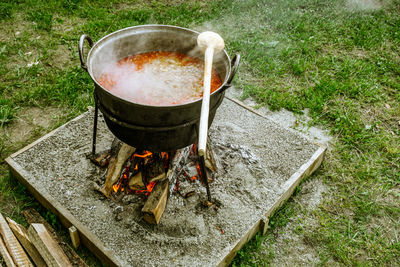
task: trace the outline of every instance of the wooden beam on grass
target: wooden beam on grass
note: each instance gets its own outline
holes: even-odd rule
[[[1,237],[0,238],[0,255],[3,259],[7,267],[16,267],[12,258],[8,251],[6,246]]]
[[[29,227],[28,232],[28,236],[32,242],[43,258],[46,263],[49,267],[67,267],[72,266],[66,255],[58,244],[51,236],[43,224],[34,223]]]
[[[38,251],[29,239],[27,231],[25,227],[17,223],[11,219],[7,217],[6,219],[8,223],[10,228],[23,247],[30,257],[36,266],[46,266],[46,264],[44,260]]]
[[[53,228],[48,223],[35,209],[31,208],[26,210],[22,211],[22,213],[28,223],[32,224],[35,223],[42,223],[46,228],[51,235],[58,243],[65,253],[70,261],[74,266],[83,267],[88,267],[88,266],[71,247],[59,237]]]
[[[3,216],[0,213],[0,233],[6,246],[8,251],[14,262],[17,266],[31,266],[33,267],[33,265],[26,254],[22,247],[14,235]]]
[[[69,229],[69,230],[71,241],[75,249],[77,249],[79,247],[80,243],[79,233],[76,227],[75,226],[71,226]]]

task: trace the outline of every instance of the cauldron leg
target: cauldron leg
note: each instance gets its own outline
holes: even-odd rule
[[[92,148],[92,155],[94,158],[96,151],[96,142],[97,130],[98,112],[98,104],[96,98],[95,101],[95,109],[94,116],[93,131]]]

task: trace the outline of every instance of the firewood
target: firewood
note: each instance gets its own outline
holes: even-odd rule
[[[209,170],[213,172],[217,171],[217,167],[214,155],[212,151],[211,145],[210,142],[207,142],[206,156],[205,159],[205,165]]]
[[[91,154],[91,153],[87,155],[87,159],[88,158],[96,165],[100,167],[105,167],[108,165],[110,157],[111,157],[111,151],[109,150],[108,150],[101,152],[94,155]]]
[[[141,190],[145,188],[145,186],[142,179],[142,172],[140,172],[135,175],[135,176],[130,179],[128,184],[130,188],[130,189],[135,190]]]
[[[8,251],[6,246],[1,237],[0,238],[0,255],[3,259],[7,267],[16,267],[13,260]]]
[[[118,152],[122,145],[122,141],[115,137],[111,145],[111,148],[101,152],[97,153],[94,155],[92,155],[91,151],[88,155],[87,153],[87,158],[89,159],[95,164],[101,167],[105,167],[110,163],[110,159],[116,157],[118,153]]]
[[[57,243],[51,236],[43,224],[39,224],[33,223],[35,224],[31,224],[28,230],[28,236],[32,242],[43,258],[46,263],[49,267],[61,267],[72,266],[67,257],[61,248]]]
[[[166,173],[164,172],[160,174],[159,175],[149,179],[149,183],[153,182],[158,181],[164,180],[166,177]]]
[[[71,226],[69,229],[70,237],[71,237],[71,241],[75,249],[77,249],[78,248],[80,244],[80,240],[79,233],[76,227],[75,226]]]
[[[170,162],[168,171],[166,175],[166,180],[170,181],[169,182],[169,194],[171,194],[174,190],[176,183],[179,174],[178,171],[182,166],[181,167],[182,164],[188,156],[192,148],[192,146],[188,146],[188,147],[183,148],[176,151],[175,154]]]
[[[151,224],[158,224],[165,209],[168,196],[168,180],[164,180],[157,183],[153,189],[144,206],[142,209],[144,215],[143,217],[145,221]]]
[[[10,228],[21,244],[30,257],[33,261],[36,266],[46,266],[46,265],[42,257],[30,240],[28,236],[27,231],[25,227],[17,223],[11,219],[7,217],[6,219],[8,223]]]
[[[14,262],[17,266],[31,266],[33,267],[33,265],[26,254],[22,247],[12,232],[6,221],[2,215],[0,213],[0,233],[3,239],[8,251]]]
[[[104,185],[101,191],[106,197],[110,197],[110,195],[112,191],[112,187],[118,180],[121,174],[124,164],[129,157],[135,152],[135,148],[132,147],[126,144],[122,144],[117,156],[114,160],[112,158],[109,165],[109,168],[106,175],[106,180]]]
[[[43,224],[51,235],[58,243],[65,253],[70,261],[73,265],[74,266],[82,267],[86,267],[88,266],[71,247],[59,237],[53,228],[47,222],[35,209],[31,208],[26,210],[22,211],[22,213],[28,223],[32,224],[33,223],[39,223]]]
[[[146,165],[146,167],[144,171],[144,175],[146,178],[148,183],[149,183],[151,178],[157,177],[162,174],[165,173],[164,165],[164,161],[162,160],[155,160],[155,161],[151,163]]]

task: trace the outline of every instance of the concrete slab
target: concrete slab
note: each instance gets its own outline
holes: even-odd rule
[[[149,225],[142,220],[141,209],[144,203],[140,196],[126,195],[118,203],[105,198],[93,190],[93,182],[102,182],[104,170],[93,165],[85,156],[91,149],[92,122],[93,111],[87,112],[11,156],[6,160],[15,177],[28,188],[39,201],[59,216],[65,227],[74,225],[80,233],[83,243],[108,265],[120,266],[227,266],[240,248],[260,230],[265,230],[268,224],[268,219],[279,206],[289,197],[302,179],[316,170],[322,161],[325,149],[311,142],[290,129],[284,129],[270,120],[225,98],[218,111],[210,131],[210,139],[214,148],[218,169],[214,182],[210,185],[213,197],[219,205],[219,209],[205,208],[199,203],[206,198],[205,188],[198,182],[191,182],[182,178],[180,182],[182,187],[196,192],[194,196],[187,199],[175,194],[169,198],[166,210],[158,226]],[[102,119],[99,123],[98,140],[98,151],[108,149],[113,138]]]

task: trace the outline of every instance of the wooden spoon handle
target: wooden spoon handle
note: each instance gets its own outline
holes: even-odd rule
[[[212,46],[206,48],[205,55],[204,83],[203,94],[201,111],[199,131],[198,153],[200,156],[204,156],[206,152],[207,135],[208,127],[209,115],[210,97],[211,75],[214,50],[214,49]]]

